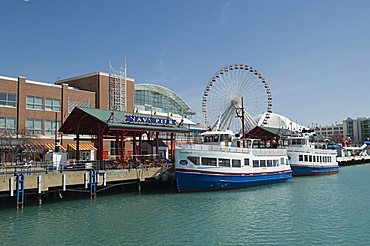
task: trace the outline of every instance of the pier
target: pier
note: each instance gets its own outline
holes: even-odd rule
[[[107,190],[111,188],[128,184],[137,184],[137,192],[141,192],[141,184],[150,181],[166,181],[172,177],[173,169],[172,164],[168,164],[164,163],[155,165],[132,166],[119,168],[108,165],[104,162],[97,162],[81,163],[65,168],[61,167],[55,168],[54,166],[43,163],[38,163],[33,166],[29,167],[13,165],[2,166],[0,169],[0,198],[11,201],[16,200],[15,205],[17,209],[24,208],[26,204],[25,197],[30,194],[34,195],[37,194],[37,203],[41,206],[43,195],[57,191],[61,197],[64,192],[90,193],[90,198],[95,199],[100,191]]]
[[[370,156],[347,156],[345,157],[337,157],[337,159],[339,166],[346,166],[355,165],[359,164],[370,163]]]

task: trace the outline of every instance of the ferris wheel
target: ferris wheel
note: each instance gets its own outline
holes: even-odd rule
[[[244,130],[248,131],[257,126],[257,120],[254,118],[258,115],[262,115],[260,121],[263,125],[267,124],[267,120],[269,119],[272,112],[272,97],[271,90],[268,83],[262,74],[254,68],[250,66],[242,64],[235,64],[226,66],[218,71],[209,81],[204,91],[203,97],[202,108],[205,124],[215,130],[231,130],[235,133],[241,133],[242,129],[241,119],[240,118],[242,111],[244,111]]]

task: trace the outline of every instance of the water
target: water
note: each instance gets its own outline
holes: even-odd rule
[[[284,183],[261,187],[231,191],[179,194],[171,192],[139,195],[135,193],[104,196],[99,196],[95,202],[87,199],[60,202],[37,206],[30,206],[19,212],[12,208],[0,210],[0,245],[157,245],[370,245],[370,164],[351,167],[342,167],[338,175],[294,178]]]

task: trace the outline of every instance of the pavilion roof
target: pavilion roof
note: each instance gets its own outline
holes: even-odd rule
[[[142,123],[134,123],[125,121],[127,116],[131,116],[147,118],[153,118],[167,120],[168,118],[159,116],[151,117],[146,115],[129,112],[114,111],[108,110],[91,108],[75,107],[74,109],[65,121],[59,130],[65,134],[76,134],[79,128],[78,134],[84,134],[95,135],[99,132],[99,127],[105,127],[104,134],[109,134],[109,132],[122,130],[131,131],[141,131],[139,132],[148,131],[169,132],[178,133],[186,133],[190,131],[186,128],[184,128],[177,125],[153,124],[141,122]]]

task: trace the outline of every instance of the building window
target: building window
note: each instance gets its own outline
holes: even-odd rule
[[[46,98],[45,101],[45,110],[49,111],[53,111],[60,112],[60,100],[58,99],[54,99]]]
[[[4,93],[0,93],[0,106],[3,106],[16,107],[16,94]]]
[[[11,132],[15,132],[16,128],[16,123],[15,118],[7,117],[0,117],[0,130],[3,130]]]
[[[54,122],[56,121],[50,120],[45,120],[45,135],[50,136],[55,135],[56,131],[57,133],[60,127],[60,121]]]
[[[38,135],[42,134],[42,120],[40,119],[26,119],[26,129],[29,134]]]
[[[29,109],[33,109],[42,110],[43,108],[43,98],[40,97],[28,96],[26,98],[26,108]]]

